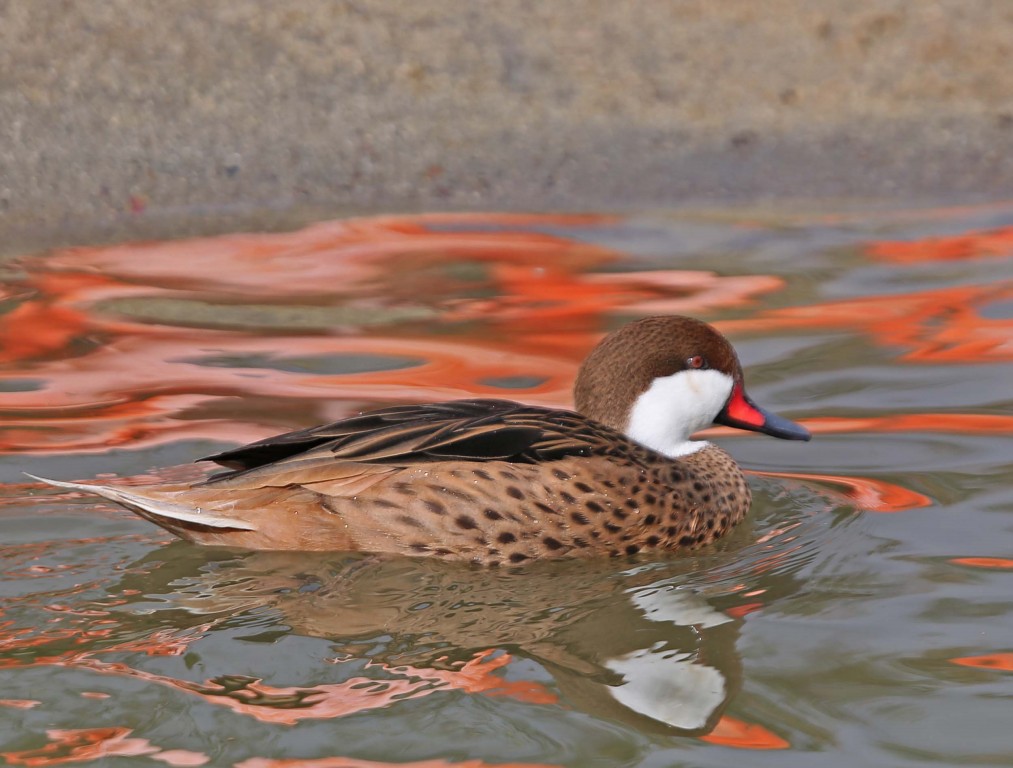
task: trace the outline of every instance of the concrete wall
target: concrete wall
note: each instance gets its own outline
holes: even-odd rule
[[[173,234],[233,226],[282,226],[293,218],[353,211],[436,209],[590,209],[826,198],[871,198],[893,204],[997,198],[1013,193],[1013,3],[1002,0],[520,0],[341,1],[257,2],[252,0],[0,0],[0,250],[93,239]]]

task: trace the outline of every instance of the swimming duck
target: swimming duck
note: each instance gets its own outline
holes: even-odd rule
[[[487,398],[382,408],[330,424],[283,434],[205,457],[227,469],[195,484],[154,487],[114,487],[40,479],[55,486],[100,494],[190,542],[258,549],[370,551],[471,561],[488,565],[515,564],[542,558],[634,554],[641,551],[695,548],[713,541],[737,524],[750,508],[751,494],[740,468],[723,449],[690,436],[713,422],[791,440],[810,440],[808,430],[759,407],[746,395],[740,363],[730,343],[709,324],[683,316],[656,316],[635,321],[604,337],[580,367],[574,390],[576,412]]]

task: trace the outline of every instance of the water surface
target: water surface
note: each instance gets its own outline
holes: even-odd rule
[[[1013,513],[1010,505],[1013,205],[822,215],[727,212],[625,216],[432,215],[327,221],[296,232],[70,249],[0,262],[0,756],[12,765],[467,766],[838,766],[1009,765],[1013,759]],[[23,470],[66,479],[172,480],[202,475],[189,461],[218,449],[382,405],[480,395],[568,407],[575,367],[604,331],[652,313],[687,313],[713,322],[734,340],[755,400],[810,427],[816,437],[806,445],[716,429],[710,434],[751,471],[756,500],[749,521],[716,546],[689,555],[543,564],[513,571],[364,555],[261,553],[195,548],[104,502],[27,482]]]

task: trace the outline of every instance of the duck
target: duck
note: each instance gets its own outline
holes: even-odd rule
[[[758,406],[746,393],[742,368],[732,344],[710,324],[686,316],[638,318],[605,336],[582,362],[574,384],[574,410],[528,405],[502,399],[471,399],[385,407],[324,425],[281,434],[205,457],[224,469],[192,484],[125,487],[33,478],[56,487],[95,494],[120,505],[191,543],[259,550],[354,551],[440,558],[494,566],[565,557],[621,556],[654,551],[692,550],[710,544],[742,521],[751,506],[751,493],[741,468],[724,449],[691,436],[714,423],[789,440],[809,441],[811,435],[804,427]]]

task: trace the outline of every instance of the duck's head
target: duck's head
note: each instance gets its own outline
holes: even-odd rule
[[[575,405],[579,412],[626,434],[629,438],[671,457],[686,455],[706,444],[689,440],[693,433],[715,423],[793,440],[809,440],[811,436],[806,428],[757,406],[745,392],[741,367],[732,345],[710,325],[698,320],[682,316],[656,316],[635,321],[608,335],[592,351],[580,368],[575,386]]]

